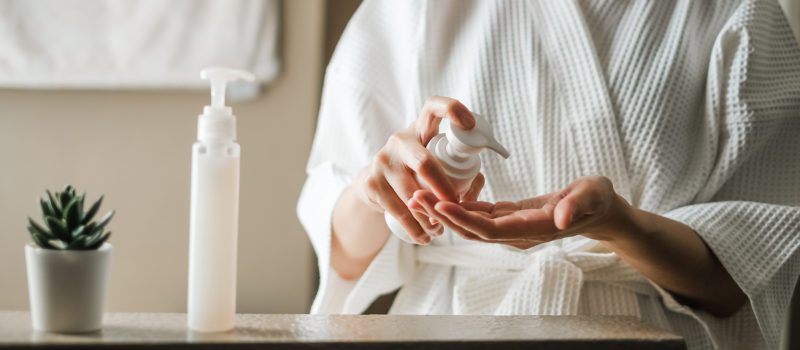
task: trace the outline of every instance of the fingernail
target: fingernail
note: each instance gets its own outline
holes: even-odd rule
[[[475,125],[475,123],[474,116],[470,118],[463,118],[462,122],[467,129],[470,129],[474,127]]]

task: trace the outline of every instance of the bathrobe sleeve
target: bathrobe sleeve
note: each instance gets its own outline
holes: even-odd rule
[[[800,273],[800,152],[800,48],[780,8],[775,1],[746,1],[717,38],[710,63],[706,101],[706,127],[703,147],[711,147],[716,150],[716,161],[708,170],[704,188],[693,204],[668,211],[665,215],[690,226],[702,237],[737,283],[747,295],[763,336],[770,348],[777,348],[795,283]]]
[[[348,24],[326,72],[316,133],[307,167],[308,176],[298,203],[298,215],[309,237],[318,259],[320,278],[319,290],[312,306],[312,313],[362,313],[376,297],[396,289],[404,283],[413,267],[413,247],[391,235],[383,248],[362,277],[356,281],[344,281],[330,266],[331,223],[333,209],[340,194],[353,180],[359,171],[369,164],[375,153],[383,146],[390,135],[404,127],[416,118],[418,102],[413,99],[416,83],[412,57],[416,54],[415,41],[418,18],[416,2],[365,1]]]

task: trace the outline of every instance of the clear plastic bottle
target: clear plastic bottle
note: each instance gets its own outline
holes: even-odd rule
[[[227,82],[239,79],[254,81],[253,75],[247,72],[223,68],[206,68],[201,73],[201,78],[209,80],[211,84],[212,105],[204,107],[203,112],[198,118],[198,141],[193,145],[190,226],[190,251],[187,320],[189,329],[201,332],[218,332],[230,330],[234,325],[236,302],[236,274],[238,222],[240,147],[236,141],[236,121],[231,108],[225,106],[225,91]]]
[[[477,114],[473,114],[476,122],[472,129],[466,130],[455,127],[446,120],[442,123],[445,132],[437,135],[425,146],[437,159],[450,179],[458,195],[462,194],[468,190],[472,182],[480,171],[481,165],[479,154],[485,147],[508,159],[510,152],[494,138],[492,128],[486,119]],[[387,212],[385,216],[385,220],[390,230],[394,235],[407,242],[414,243],[408,234],[399,222]],[[421,178],[417,177],[418,182],[424,189],[429,187]]]

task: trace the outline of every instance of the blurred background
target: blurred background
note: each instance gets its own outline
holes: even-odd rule
[[[26,229],[26,217],[40,218],[38,199],[47,188],[59,190],[66,184],[73,184],[91,199],[106,195],[101,213],[114,208],[118,213],[110,225],[114,249],[108,311],[140,311],[185,312],[186,305],[188,259],[191,146],[196,138],[197,116],[209,101],[209,90],[200,79],[191,59],[201,56],[197,45],[186,45],[160,68],[166,73],[154,78],[133,70],[117,70],[104,66],[103,55],[83,52],[100,73],[98,77],[77,79],[69,64],[57,61],[27,41],[0,48],[0,310],[28,310],[28,301],[23,248],[30,239]],[[127,1],[129,8],[113,15],[126,19],[126,27],[138,34],[139,24],[158,42],[161,31],[184,33],[176,39],[206,45],[203,49],[216,52],[215,39],[228,51],[229,62],[243,62],[260,72],[261,89],[243,91],[237,101],[230,102],[238,119],[238,141],[242,147],[240,221],[238,267],[238,313],[307,313],[317,283],[313,252],[294,211],[305,176],[304,168],[314,131],[325,65],[346,23],[361,0],[294,0],[260,4],[264,0],[244,1],[208,0],[163,2],[175,7],[172,15],[187,15],[187,23],[134,22],[139,16],[125,12],[145,1]],[[82,19],[88,8],[62,14],[42,0],[0,0],[0,39],[36,34],[46,47],[62,47],[61,55],[76,45],[50,33],[31,33],[23,15],[29,13],[56,23],[55,33]],[[233,44],[261,47],[258,54],[237,55],[229,38],[210,35],[216,16],[214,5],[239,3],[264,10],[253,19],[262,32],[247,34],[247,28],[230,28],[240,37]],[[139,57],[157,62],[158,46],[143,46],[129,58],[115,58],[134,67]],[[190,71],[193,76],[169,76],[171,66]],[[206,36],[195,39],[185,37],[197,31]],[[95,6],[100,0],[73,2]],[[13,49],[26,51],[19,56]]]

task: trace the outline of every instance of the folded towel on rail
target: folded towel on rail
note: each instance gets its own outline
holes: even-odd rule
[[[260,83],[269,83],[279,72],[278,44],[279,8],[277,0],[174,0],[170,1],[152,0],[122,1],[94,0],[0,0],[0,71],[0,87],[21,88],[189,88],[206,86],[198,75],[201,68],[213,65],[241,68],[253,72]]]

